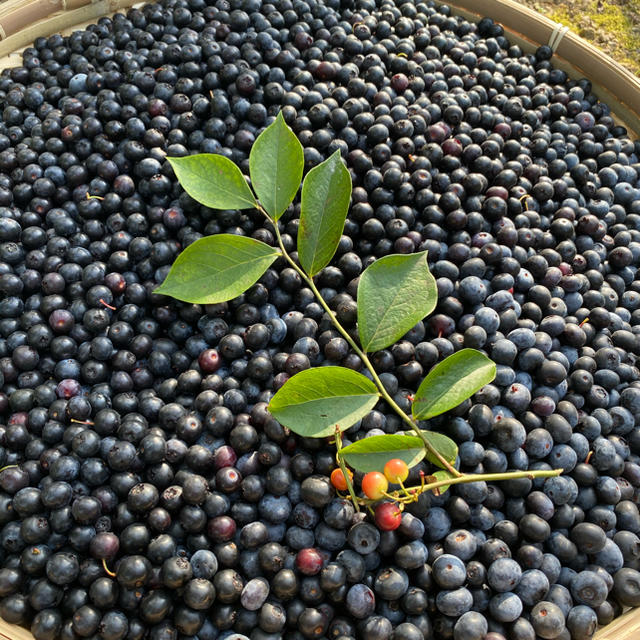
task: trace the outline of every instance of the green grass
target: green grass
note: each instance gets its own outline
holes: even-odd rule
[[[604,36],[616,45],[609,50],[613,58],[618,62],[626,66],[636,73],[640,73],[640,25],[633,22],[631,15],[640,16],[640,0],[626,0],[622,5],[604,1],[593,0],[588,3],[588,7],[586,11],[583,3],[572,9],[572,3],[554,9],[547,14],[554,21],[564,24],[574,30],[579,20],[586,18],[588,22],[596,33]],[[594,44],[599,45],[597,39]]]

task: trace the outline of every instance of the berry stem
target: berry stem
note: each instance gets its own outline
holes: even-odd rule
[[[416,434],[422,441],[425,449],[438,459],[442,467],[458,478],[464,475],[450,464],[431,444],[411,417],[405,413],[386,390],[384,386],[367,355],[358,345],[348,332],[342,326],[314,283],[312,277],[308,276],[304,271],[291,257],[284,246],[277,222],[273,221],[259,204],[258,208],[272,224],[278,244],[283,256],[308,285],[316,297],[318,301],[328,314],[333,324],[360,358],[370,373],[382,397],[389,405]]]
[[[114,578],[116,577],[116,573],[110,570],[107,565],[106,560],[104,557],[102,560],[102,564],[105,571],[110,577]]]
[[[337,451],[336,455],[336,459],[345,479],[345,480],[349,494],[357,512],[360,512],[358,500],[351,479],[349,472],[341,454],[342,443],[340,430],[336,426],[335,443]]]
[[[562,473],[563,469],[555,469],[551,470],[533,470],[486,474],[474,474],[462,475],[457,477],[425,484],[421,486],[411,487],[406,490],[415,496],[425,492],[455,484],[469,483],[481,481],[490,482],[506,481],[511,479],[526,478],[532,479],[541,477],[545,478],[558,476]],[[385,495],[389,498],[401,502],[406,501],[402,491],[395,491]],[[377,500],[367,499],[360,499],[361,504],[367,505],[377,503]]]

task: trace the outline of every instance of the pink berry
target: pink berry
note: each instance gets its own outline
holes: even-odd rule
[[[297,569],[302,573],[309,576],[318,574],[322,568],[323,564],[323,560],[322,556],[318,550],[314,548],[306,548],[299,551],[296,557],[295,564]]]
[[[205,373],[213,373],[219,369],[222,363],[221,358],[216,349],[206,349],[198,356],[198,363],[202,372]]]
[[[227,445],[223,445],[215,450],[214,455],[214,465],[217,470],[226,467],[230,467],[234,466],[237,460],[237,456],[233,448]]]
[[[223,515],[214,518],[209,521],[207,527],[207,535],[216,543],[220,543],[229,541],[235,536],[236,530],[236,523],[231,517]]]
[[[397,504],[390,502],[385,502],[378,505],[375,510],[375,521],[378,528],[384,531],[391,531],[397,529],[401,523],[402,517],[401,512]]]
[[[73,379],[68,378],[60,381],[56,388],[56,392],[59,398],[64,399],[69,399],[80,394],[81,389],[81,385],[78,381]]]

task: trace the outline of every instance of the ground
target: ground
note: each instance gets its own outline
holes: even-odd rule
[[[640,76],[640,0],[517,0],[558,22],[563,23],[579,35],[602,49],[617,61]]]

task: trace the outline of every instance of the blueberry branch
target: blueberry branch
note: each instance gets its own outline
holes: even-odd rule
[[[278,225],[267,213],[259,203],[257,208],[273,226],[277,242],[283,256],[308,285],[321,305],[325,310],[336,328],[360,358],[370,373],[382,397],[390,406],[422,441],[425,449],[435,457],[445,469],[455,476],[460,478],[463,474],[447,461],[428,440],[411,417],[404,412],[387,391],[368,357],[346,330],[342,326],[316,286],[313,280],[291,257],[284,246]]]
[[[336,459],[345,479],[348,491],[355,508],[358,512],[360,511],[359,506],[358,499],[356,495],[350,475],[340,451],[342,447],[342,443],[340,430],[336,427],[335,442],[337,451],[336,455]]]
[[[285,248],[277,221],[273,220],[259,203],[255,206],[271,224],[274,230],[277,243],[283,257],[308,285],[336,328],[360,358],[370,373],[375,384],[384,400],[421,439],[426,450],[438,459],[441,465],[454,477],[430,483],[423,483],[419,486],[386,494],[385,497],[402,504],[417,500],[419,494],[455,484],[483,481],[488,482],[522,478],[553,477],[561,474],[563,470],[545,470],[523,471],[488,474],[477,474],[465,475],[453,467],[428,440],[412,418],[404,412],[388,393],[368,357],[337,319],[333,311],[320,293],[313,280],[293,259]],[[340,433],[336,433],[337,461],[343,473],[351,499],[357,510],[360,503],[368,507],[378,501],[357,497],[346,466],[340,453],[341,443]]]

